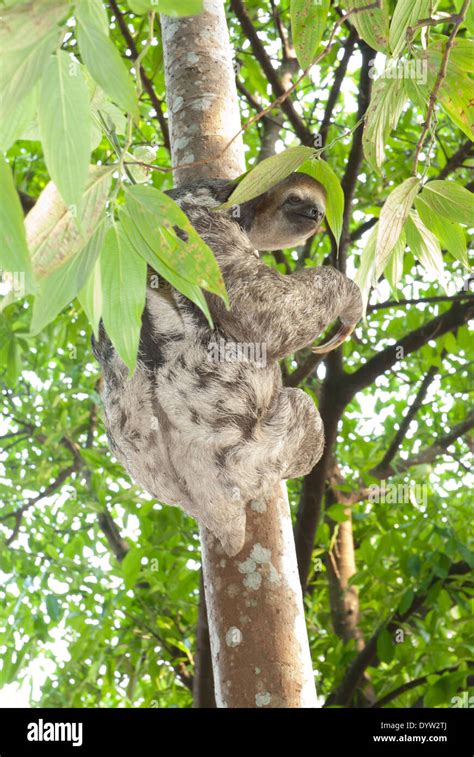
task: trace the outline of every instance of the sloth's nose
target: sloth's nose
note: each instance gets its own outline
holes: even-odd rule
[[[315,220],[319,222],[323,218],[324,214],[324,207],[319,204],[309,203],[304,205],[301,209],[304,215]]]

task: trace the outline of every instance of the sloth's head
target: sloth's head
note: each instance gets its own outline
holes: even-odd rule
[[[310,176],[302,173],[293,173],[268,191],[246,204],[243,215],[244,225],[251,243],[259,251],[269,251],[301,244],[318,230],[325,212],[326,202],[326,193],[324,187]]]

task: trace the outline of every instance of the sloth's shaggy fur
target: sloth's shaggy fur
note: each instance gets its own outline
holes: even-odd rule
[[[135,481],[162,502],[181,507],[217,536],[227,554],[234,555],[242,548],[245,538],[246,506],[249,501],[265,497],[279,480],[307,474],[323,454],[324,434],[320,416],[311,398],[301,390],[283,387],[278,360],[310,344],[338,315],[345,324],[356,324],[361,314],[361,296],[355,284],[330,266],[310,267],[285,277],[259,260],[255,240],[261,249],[274,249],[282,239],[285,246],[300,243],[318,228],[324,210],[325,192],[316,181],[296,173],[264,195],[240,207],[240,213],[213,210],[231,193],[232,185],[222,180],[203,182],[170,192],[214,253],[222,272],[231,305],[229,312],[219,297],[206,295],[216,327],[213,331],[198,308],[164,281],[155,290],[149,286],[143,316],[138,366],[132,378],[102,328],[93,351],[103,367],[105,422],[111,448]],[[257,346],[264,361],[242,351],[236,360],[216,360],[212,347],[222,341]],[[262,240],[266,232],[268,247]]]

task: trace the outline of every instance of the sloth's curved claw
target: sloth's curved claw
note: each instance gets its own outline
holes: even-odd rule
[[[355,328],[355,324],[350,325],[342,325],[334,336],[328,341],[312,348],[312,352],[316,354],[325,354],[337,348],[351,335]]]

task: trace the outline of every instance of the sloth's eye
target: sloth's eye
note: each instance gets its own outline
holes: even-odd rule
[[[296,205],[300,203],[301,203],[301,199],[299,196],[292,194],[294,195],[289,195],[287,199],[287,202],[292,205]]]

